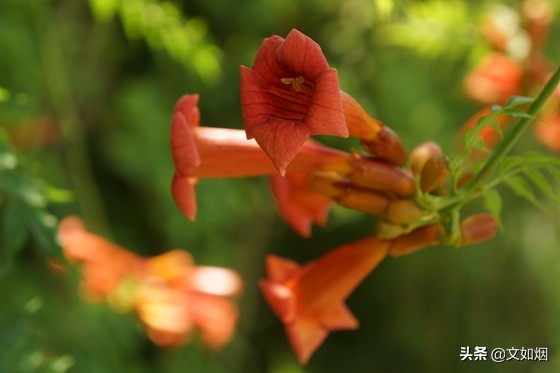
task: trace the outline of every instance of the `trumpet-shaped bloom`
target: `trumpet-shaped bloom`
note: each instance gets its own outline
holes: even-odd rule
[[[294,28],[285,39],[276,35],[264,40],[255,59],[252,68],[241,66],[241,103],[247,138],[256,140],[270,158],[281,173],[285,173],[286,168],[310,135],[320,134],[347,137],[348,133],[344,118],[337,74],[335,69],[330,68],[318,44]]]
[[[172,193],[177,204],[181,210],[189,219],[194,220],[197,208],[194,188],[198,178],[233,177],[240,177],[277,174],[277,169],[255,140],[247,140],[245,133],[241,130],[198,126],[197,95],[185,95],[178,101],[171,128],[171,145],[173,158],[176,169],[172,184]],[[304,143],[297,155],[287,168],[287,173],[307,173],[329,169],[348,168],[347,164],[352,158],[350,154],[326,147],[309,140]],[[312,213],[307,217],[313,221],[321,221],[318,210],[311,211],[307,208],[303,209]],[[279,206],[288,206],[279,202]],[[294,214],[282,214],[286,217]],[[294,223],[301,228],[301,223]],[[282,183],[278,181],[274,185]]]
[[[390,242],[381,240],[376,237],[370,237],[357,242],[345,245],[329,253],[323,257],[302,267],[293,262],[274,256],[267,257],[267,278],[260,283],[265,298],[275,313],[284,323],[288,337],[301,363],[306,363],[313,353],[321,344],[331,330],[357,329],[359,323],[343,303],[351,293],[361,282],[381,261],[388,253]]]
[[[88,297],[106,301],[112,306],[122,310],[134,309],[146,327],[148,335],[153,342],[163,346],[178,345],[187,342],[195,330],[199,331],[205,343],[212,348],[217,349],[222,347],[232,338],[237,318],[237,309],[230,299],[241,291],[241,280],[235,272],[227,269],[215,267],[195,266],[191,256],[183,250],[173,250],[155,257],[145,258],[139,256],[86,231],[81,220],[75,217],[68,217],[61,222],[59,228],[59,237],[65,254],[69,260],[81,262],[83,277],[83,287]]]
[[[414,193],[415,186],[412,176],[393,163],[336,150],[319,144],[311,140],[305,141],[292,161],[286,168],[286,179],[282,179],[273,163],[255,140],[248,140],[242,130],[198,126],[199,114],[197,106],[198,95],[184,95],[176,104],[171,129],[171,146],[173,159],[176,169],[172,184],[172,192],[177,205],[188,219],[194,220],[197,208],[196,203],[195,188],[198,178],[237,177],[264,175],[272,175],[272,187],[280,214],[300,235],[307,236],[311,233],[311,223],[324,224],[329,206],[333,199],[342,205],[377,214],[382,213],[386,200],[394,195],[408,196]],[[311,185],[310,180],[316,173],[326,171],[333,172],[348,180],[338,186],[348,192],[341,190],[333,195],[324,193]],[[360,122],[359,114],[353,120]],[[376,133],[384,133],[382,129]]]

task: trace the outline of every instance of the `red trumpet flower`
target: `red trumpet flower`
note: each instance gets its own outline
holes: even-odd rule
[[[198,110],[197,105],[198,95],[185,95],[176,103],[171,130],[171,147],[176,170],[172,185],[172,193],[179,208],[189,219],[194,220],[196,213],[196,201],[194,187],[199,177],[213,178],[218,177],[239,177],[277,174],[277,168],[254,140],[247,140],[244,131],[231,129],[198,126]],[[304,143],[297,155],[287,168],[288,174],[295,173],[308,174],[315,171],[347,169],[352,158],[350,154],[326,147],[309,140]],[[279,200],[280,212],[288,211],[282,207],[288,206],[285,192],[280,191],[281,185],[287,186],[291,182],[275,180],[273,188]],[[318,217],[319,211],[315,210],[308,218],[299,214],[299,218],[308,219],[308,225],[313,221],[324,221]],[[301,222],[292,224],[299,227],[298,232],[310,231],[310,226],[304,228]],[[291,223],[291,217],[296,215],[287,213],[282,215]],[[308,202],[297,197],[297,200],[308,206]],[[314,191],[308,190],[305,195],[312,195]],[[324,200],[316,192],[314,197]],[[308,207],[301,207],[305,211],[311,212]],[[326,214],[326,206],[322,206],[324,212]]]
[[[320,134],[347,137],[348,131],[344,118],[337,74],[335,69],[330,68],[318,44],[294,28],[285,39],[276,35],[264,40],[257,55],[252,68],[241,66],[241,102],[247,138],[256,140],[271,159],[282,174],[310,135]]]

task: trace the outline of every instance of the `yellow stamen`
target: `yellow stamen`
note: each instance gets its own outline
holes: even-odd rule
[[[306,93],[310,91],[312,89],[313,85],[305,80],[303,76],[297,76],[299,77],[291,78],[281,78],[280,81],[285,84],[289,85],[291,84],[294,91],[300,93]]]

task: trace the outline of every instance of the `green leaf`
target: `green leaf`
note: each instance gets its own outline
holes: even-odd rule
[[[499,113],[509,115],[513,117],[522,118],[526,118],[531,119],[535,117],[531,115],[525,111],[520,109],[510,108],[505,108]]]
[[[560,169],[553,167],[547,167],[546,169],[555,180],[559,185],[560,183]]]
[[[502,209],[502,200],[499,192],[494,189],[490,189],[483,196],[483,201],[484,205],[489,212],[494,216],[501,226],[500,220],[501,221],[500,217]]]
[[[525,179],[519,176],[512,176],[505,179],[504,182],[511,188],[514,193],[520,197],[528,200],[537,206],[543,208],[542,204],[535,196],[531,187],[525,180]]]
[[[33,237],[48,256],[58,259],[62,259],[62,252],[57,239],[56,228],[57,221],[55,217],[42,210],[35,210],[33,211],[29,211],[26,217],[27,224],[33,236]]]
[[[6,271],[11,265],[16,255],[22,248],[26,241],[28,234],[19,206],[14,202],[6,204],[4,215],[2,218],[1,235],[1,256],[3,259],[0,265],[0,272]]]
[[[539,169],[530,167],[525,167],[524,172],[527,177],[544,195],[553,200],[560,201],[560,198],[554,192],[551,186],[549,181],[542,173]]]
[[[513,107],[520,106],[532,103],[535,99],[531,97],[521,96],[513,96],[507,100],[505,107]]]

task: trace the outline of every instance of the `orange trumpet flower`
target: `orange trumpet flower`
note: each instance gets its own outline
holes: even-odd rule
[[[172,185],[172,192],[176,202],[181,210],[189,219],[194,220],[196,213],[196,202],[194,188],[198,177],[241,177],[261,175],[272,175],[277,173],[277,169],[269,158],[254,140],[247,140],[244,131],[240,130],[198,126],[198,109],[196,105],[199,95],[185,95],[178,101],[171,128],[171,147],[176,170]],[[333,169],[347,168],[346,164],[351,157],[346,153],[326,147],[311,141],[306,141],[291,163],[287,168],[286,172],[308,172]]]
[[[267,257],[267,278],[260,283],[265,298],[272,309],[285,325],[287,334],[300,362],[305,364],[331,331],[358,328],[358,322],[343,303],[361,282],[381,261],[388,253],[390,242],[381,240],[376,237],[370,237],[360,241],[342,246],[321,258],[302,267],[291,261],[274,256]]]
[[[255,59],[252,69],[241,65],[241,102],[247,138],[256,140],[282,174],[310,135],[332,135],[347,137],[348,133],[343,113],[337,73],[335,69],[330,68],[318,44],[297,30],[292,29],[285,39],[276,35],[264,40]]]

